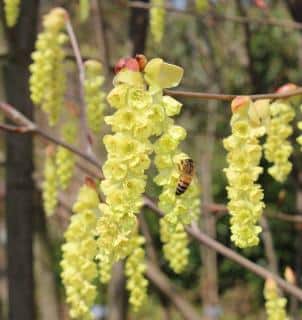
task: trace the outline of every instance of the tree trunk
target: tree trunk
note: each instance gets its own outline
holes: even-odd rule
[[[7,253],[8,286],[9,294],[9,320],[35,320],[34,296],[33,263],[32,243],[33,235],[33,200],[34,186],[32,178],[33,170],[33,162],[32,151],[33,147],[32,136],[9,133],[6,137],[6,188],[7,192],[6,203]],[[22,1],[21,12],[17,26],[6,32],[9,48],[9,57],[4,69],[4,79],[7,102],[31,119],[33,114],[33,106],[30,100],[28,86],[30,55],[33,49],[36,35],[36,25],[38,14],[38,0]]]

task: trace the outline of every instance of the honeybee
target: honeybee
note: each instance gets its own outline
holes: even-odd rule
[[[180,175],[176,190],[176,195],[180,195],[184,193],[186,191],[190,184],[193,178],[195,169],[193,160],[189,158],[180,161],[178,165],[179,171],[180,171]]]

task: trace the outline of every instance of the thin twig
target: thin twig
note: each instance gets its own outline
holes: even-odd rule
[[[79,89],[79,97],[81,102],[80,105],[80,116],[81,126],[85,137],[84,144],[87,140],[86,148],[88,154],[93,154],[92,147],[92,141],[90,132],[87,123],[85,108],[86,108],[84,91],[85,73],[84,65],[79,46],[76,36],[71,23],[68,18],[65,23],[66,25],[66,29],[70,39],[76,62],[79,74],[79,82],[80,80]]]
[[[239,96],[243,96],[245,95],[228,94],[207,93],[199,92],[186,91],[174,90],[165,90],[165,93],[172,96],[177,97],[192,98],[206,100],[211,100],[230,101],[236,97]],[[252,100],[267,99],[276,99],[287,98],[295,96],[302,95],[302,88],[298,88],[298,89],[287,91],[289,92],[275,93],[255,94],[251,95],[247,95],[245,96],[249,96]]]
[[[291,20],[272,18],[270,17],[266,19],[258,17],[245,17],[226,14],[222,14],[212,10],[206,11],[204,14],[200,13],[193,9],[189,9],[183,10],[184,9],[179,9],[171,5],[159,6],[154,6],[150,4],[140,1],[127,1],[127,6],[130,7],[138,8],[142,9],[149,10],[153,7],[160,7],[170,12],[183,15],[189,15],[201,18],[211,17],[215,19],[229,21],[236,23],[245,24],[254,24],[267,26],[268,25],[274,26],[287,29],[302,30],[302,24]]]
[[[188,234],[192,236],[196,240],[200,243],[209,247],[217,252],[242,266],[248,270],[265,279],[271,278],[275,280],[278,285],[286,292],[294,296],[302,302],[302,290],[295,286],[287,282],[281,278],[277,275],[271,272],[251,261],[245,258],[239,254],[223,245],[217,241],[211,238],[199,229],[196,224],[192,224],[192,226],[186,228]],[[144,200],[145,205],[161,216],[165,215],[149,197],[145,196]]]
[[[223,245],[217,241],[211,238],[199,230],[197,226],[193,225],[192,227],[188,227],[187,230],[188,234],[189,234],[200,243],[205,245],[216,251],[222,255],[237,263],[252,272],[264,279],[273,278],[282,290],[294,296],[302,302],[302,290],[296,286],[289,283],[277,275],[271,272],[251,261],[245,258],[239,254]]]
[[[24,133],[31,132],[32,130],[25,126],[16,126],[8,124],[0,124],[0,130],[7,131],[7,132],[20,133]]]

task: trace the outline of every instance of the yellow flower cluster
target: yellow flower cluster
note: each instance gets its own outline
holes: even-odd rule
[[[264,294],[266,302],[265,303],[266,311],[268,320],[289,320],[289,319],[286,312],[286,306],[287,302],[286,298],[282,297],[279,296],[278,289],[274,280],[270,279],[267,279],[265,285]]]
[[[209,4],[208,0],[195,0],[195,3],[197,11],[201,13],[208,9],[209,8]]]
[[[145,301],[147,295],[146,291],[147,289],[148,281],[144,278],[144,274],[146,270],[146,266],[144,260],[145,256],[144,249],[140,247],[144,242],[144,238],[140,236],[136,236],[133,240],[133,247],[134,249],[127,259],[125,267],[125,271],[127,278],[127,288],[130,292],[130,296],[129,301],[133,306],[135,312],[142,306]]]
[[[180,151],[178,147],[180,142],[186,138],[186,130],[180,126],[175,125],[171,117],[180,113],[182,104],[170,96],[163,96],[163,89],[170,87],[177,86],[181,80],[184,71],[179,67],[167,64],[160,59],[154,59],[149,62],[145,69],[145,78],[148,83],[158,110],[160,116],[154,124],[159,128],[158,134],[162,136],[154,143],[155,159],[155,164],[158,170],[158,174],[153,181],[164,189],[159,197],[159,207],[166,215],[160,220],[160,227],[161,239],[164,244],[164,253],[169,262],[172,269],[179,274],[186,266],[188,262],[188,237],[185,231],[185,225],[191,223],[194,217],[199,214],[200,207],[199,190],[195,181],[183,195],[177,197],[175,193],[180,175],[178,165],[182,159],[186,159],[190,157]]]
[[[97,252],[97,246],[95,238],[96,234],[95,228],[99,212],[98,208],[99,202],[98,195],[95,189],[87,183],[80,189],[77,200],[73,207],[74,214],[71,218],[71,222],[65,234],[66,243],[62,246],[63,254],[63,259],[61,263],[62,271],[61,275],[66,292],[67,301],[70,306],[70,316],[75,319],[82,319],[86,320],[93,319],[90,310],[94,302],[97,292],[94,280],[97,276],[97,267],[94,259]]]
[[[151,5],[152,7],[150,11],[150,29],[154,40],[157,44],[161,42],[163,37],[165,24],[165,15],[164,0],[151,0]]]
[[[143,279],[144,265],[143,251],[141,247],[142,241],[138,234],[138,225],[136,216],[142,205],[142,195],[145,189],[147,177],[144,172],[150,167],[149,155],[155,149],[162,150],[167,147],[174,151],[174,147],[185,137],[185,131],[181,127],[174,125],[172,120],[167,117],[180,112],[180,103],[170,97],[162,97],[163,88],[175,86],[179,83],[183,72],[181,68],[164,63],[162,59],[153,59],[144,66],[144,72],[140,71],[140,65],[134,59],[130,59],[131,69],[123,68],[123,64],[130,63],[126,60],[120,62],[121,69],[113,81],[115,87],[109,94],[107,99],[110,105],[117,110],[114,114],[105,118],[105,122],[111,126],[114,134],[105,136],[103,140],[108,153],[108,158],[103,167],[104,179],[101,184],[101,189],[106,197],[106,203],[99,205],[102,214],[97,224],[98,240],[98,258],[100,262],[101,276],[101,281],[108,281],[110,276],[109,272],[113,263],[118,260],[127,257],[126,272],[128,276],[128,287],[130,291],[130,301],[137,310],[145,299],[147,282]],[[184,223],[190,216],[191,200],[182,207],[183,200],[179,200],[176,210],[179,214],[186,212],[178,222]],[[164,126],[168,128],[154,147],[149,140],[151,136],[162,134]],[[174,166],[170,171],[176,171],[173,155],[165,160]],[[175,198],[176,181],[172,193]],[[185,154],[175,154],[180,159]],[[161,175],[164,180],[163,171]],[[164,156],[161,161],[165,161]]]
[[[143,78],[139,71],[131,71],[126,69],[119,72],[114,80],[115,87],[109,94],[107,99],[110,105],[117,110],[113,115],[105,117],[105,122],[111,126],[114,134],[105,136],[103,140],[108,153],[108,158],[103,167],[104,179],[101,184],[101,189],[106,197],[106,203],[100,206],[102,213],[97,228],[100,235],[98,240],[101,271],[105,264],[105,270],[101,276],[101,280],[105,281],[109,279],[108,271],[111,264],[118,260],[126,257],[137,250],[134,246],[137,242],[130,240],[137,236],[138,228],[136,215],[142,206],[142,195],[145,189],[147,177],[145,173],[150,164],[149,154],[153,151],[149,139],[154,133],[153,119],[156,115],[156,111],[153,106],[151,96],[145,88]],[[138,293],[131,293],[131,303],[136,307],[143,301],[141,297],[146,292],[141,289],[140,299],[134,300]],[[138,283],[137,288],[143,288]]]
[[[297,141],[301,147],[302,149],[302,134],[300,134],[298,138],[297,136]],[[298,121],[297,125],[299,130],[302,131],[302,121]],[[300,108],[299,106],[301,113],[302,111],[302,105],[300,105]]]
[[[79,0],[79,12],[80,20],[81,22],[85,22],[88,18],[89,17],[90,5],[90,0]]]
[[[59,180],[60,187],[64,190],[67,188],[73,175],[75,166],[75,157],[73,153],[67,149],[61,146],[59,146],[57,150],[56,156],[57,176]],[[65,142],[69,144],[73,144],[76,138],[77,128],[76,123],[73,121],[65,123],[62,129],[62,136]]]
[[[99,133],[103,118],[104,102],[105,94],[102,90],[102,86],[104,82],[104,78],[102,75],[102,64],[95,60],[89,60],[85,62],[85,79],[84,83],[85,99],[87,105],[86,107],[87,119],[89,128],[95,133]]]
[[[8,27],[12,27],[16,25],[18,19],[20,8],[20,4],[21,0],[4,0],[4,9],[6,21],[6,23]]]
[[[260,185],[255,183],[263,170],[259,165],[262,153],[258,138],[265,133],[265,122],[269,116],[268,107],[268,102],[264,103],[262,107],[258,108],[258,104],[252,103],[248,97],[237,97],[232,102],[232,109],[233,113],[231,121],[232,134],[223,141],[225,148],[228,152],[227,156],[228,168],[224,169],[229,185],[227,189],[229,201],[228,207],[231,217],[231,230],[232,234],[231,239],[238,247],[244,248],[254,246],[259,243],[259,235],[261,228],[257,224],[264,208],[263,197],[263,191]]]
[[[30,80],[30,84],[31,98],[34,103],[41,106],[42,109],[47,113],[49,123],[52,127],[56,123],[59,117],[62,106],[64,102],[64,95],[66,82],[66,78],[63,61],[65,57],[63,46],[68,39],[67,35],[64,33],[65,21],[67,18],[67,14],[65,10],[61,8],[56,8],[44,17],[43,23],[44,31],[38,35],[38,37],[35,50],[32,55],[33,62],[30,68],[31,75]]]
[[[274,164],[268,169],[269,174],[278,182],[284,182],[288,175],[292,169],[292,165],[289,159],[290,155],[292,154],[293,148],[291,144],[287,138],[291,135],[293,130],[289,123],[293,120],[295,114],[294,110],[289,101],[283,100],[277,100],[270,105],[271,121],[268,127],[267,132],[267,138],[266,142],[264,146],[265,154],[266,159]]]
[[[54,150],[52,146],[46,149],[46,158],[44,166],[44,180],[42,186],[42,192],[43,204],[45,212],[49,217],[53,214],[58,202],[57,198],[58,192],[58,181],[57,177],[55,161]]]
[[[185,226],[197,219],[197,218],[200,213],[200,192],[196,180],[195,180],[185,193],[178,199],[174,200],[174,206],[172,210],[167,212],[164,217],[160,221],[160,235],[164,245],[163,249],[164,255],[169,262],[172,269],[175,273],[180,273],[187,267],[188,263],[189,250],[188,247],[189,241],[188,236],[185,230]],[[173,205],[172,200],[160,200],[160,206]],[[170,189],[170,195],[175,194],[175,189]],[[164,188],[163,194],[169,190],[168,188]]]

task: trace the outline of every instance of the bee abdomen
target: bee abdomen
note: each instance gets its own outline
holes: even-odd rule
[[[176,193],[174,194],[179,195],[180,195],[184,193],[187,189],[189,185],[189,183],[185,181],[180,181],[178,185],[177,184]]]

